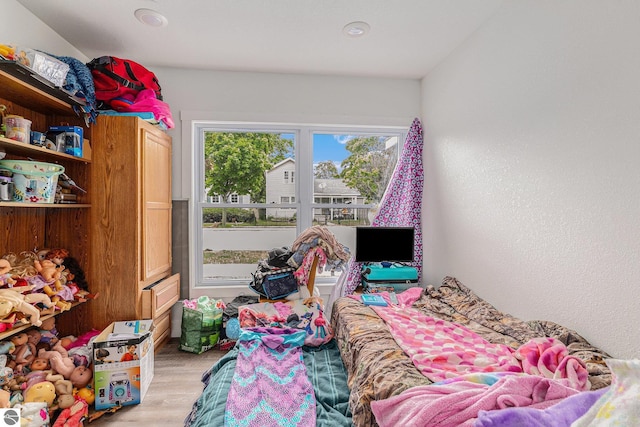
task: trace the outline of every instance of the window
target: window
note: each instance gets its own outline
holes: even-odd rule
[[[196,238],[194,267],[196,287],[239,285],[247,286],[259,260],[267,257],[267,252],[274,247],[290,246],[298,234],[309,227],[318,224],[327,226],[341,243],[352,249],[355,243],[355,226],[369,224],[368,212],[381,198],[393,171],[406,130],[401,128],[363,129],[237,123],[199,123],[195,124],[195,159],[194,194],[205,195],[195,201],[195,228]],[[318,283],[335,281],[338,276],[327,271],[317,277]]]

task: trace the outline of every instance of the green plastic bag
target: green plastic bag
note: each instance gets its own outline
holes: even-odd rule
[[[180,345],[181,350],[198,354],[202,353],[214,347],[217,343],[219,339],[222,326],[222,316],[223,312],[221,309],[197,310],[183,306]]]

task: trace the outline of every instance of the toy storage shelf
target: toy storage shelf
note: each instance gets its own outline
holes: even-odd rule
[[[0,137],[0,148],[7,152],[25,157],[37,157],[40,159],[55,163],[61,160],[86,163],[90,163],[92,160],[84,157],[79,157],[30,144],[25,143],[2,137]]]
[[[20,332],[28,329],[34,326],[30,323],[26,323],[18,326],[14,326],[13,328],[1,333],[0,334],[0,341],[4,340]],[[67,312],[68,311],[62,312],[56,312],[52,314],[42,315],[40,318],[41,322],[49,318],[54,317]],[[79,305],[86,303],[84,302],[73,302],[70,310],[72,310]]]
[[[0,201],[0,256],[12,252],[18,254],[24,251],[38,250],[44,248],[65,248],[83,269],[88,279],[92,277],[89,268],[91,249],[92,193],[78,193],[78,204],[8,202]],[[22,116],[32,122],[31,129],[45,132],[49,127],[64,124],[83,127],[87,140],[91,138],[91,130],[79,109],[85,105],[84,100],[73,96],[44,79],[26,67],[13,61],[0,60],[0,104],[7,106],[6,113]],[[0,152],[6,153],[6,159],[22,159],[59,164],[65,167],[65,173],[78,184],[79,188],[90,189],[92,163],[89,149],[83,158],[2,137],[0,141]],[[41,320],[56,317],[57,330],[63,335],[77,335],[83,332],[86,324],[83,320],[89,307],[84,303],[72,302],[72,310],[50,314],[44,310]],[[0,333],[0,340],[4,340],[21,331],[31,328],[31,323],[23,324],[18,322],[14,327]],[[88,280],[89,288],[94,284]]]

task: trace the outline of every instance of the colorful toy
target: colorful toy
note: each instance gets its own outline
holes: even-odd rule
[[[53,427],[74,427],[83,425],[83,421],[88,415],[88,403],[80,398],[76,398],[74,403],[69,407],[64,409],[60,414],[54,423]]]
[[[25,402],[43,402],[47,403],[47,406],[51,406],[56,398],[55,388],[54,384],[49,381],[44,381],[34,384],[27,388],[23,394]]]

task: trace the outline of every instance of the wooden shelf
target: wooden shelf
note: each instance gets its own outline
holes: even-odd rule
[[[25,323],[27,324],[23,324],[15,326],[11,329],[4,332],[0,333],[0,341],[10,337],[17,333],[30,328],[34,326],[30,323]],[[40,317],[40,320],[43,321],[49,318],[54,317],[67,312],[67,311],[62,312],[57,311],[53,314],[48,314]],[[86,303],[84,302],[73,302],[70,311],[79,305]]]
[[[0,137],[0,148],[4,149],[5,152],[9,152],[12,154],[27,157],[38,157],[38,159],[45,159],[49,161],[67,160],[72,161],[86,163],[91,163],[91,160],[83,157],[79,157],[30,144],[25,143],[2,137]]]
[[[85,106],[84,101],[59,88],[57,88],[51,83],[23,65],[13,61],[0,60],[0,94],[5,98],[16,99],[20,105],[27,106],[32,110],[47,114],[55,113],[63,115],[76,115],[73,106]]]
[[[64,209],[70,209],[82,208],[84,209],[92,207],[90,204],[72,204],[50,203],[37,203],[15,202],[6,202],[0,201],[0,208],[6,207],[29,208]]]

